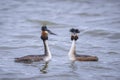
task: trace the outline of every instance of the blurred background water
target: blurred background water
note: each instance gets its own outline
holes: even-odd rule
[[[101,80],[120,80],[120,0],[0,0],[0,80],[41,80],[39,79],[46,80]],[[47,73],[43,74],[39,69],[44,65],[41,63],[26,64],[18,63],[14,63],[14,58],[32,54],[43,54],[43,45],[40,39],[40,32],[42,24],[47,24],[48,28],[59,36],[55,36],[49,35],[49,44],[53,57],[52,61],[48,64]],[[99,62],[76,62],[74,68],[70,66],[70,62],[68,58],[68,52],[70,48],[71,44],[69,29],[73,27],[80,29],[81,33],[79,35],[79,39],[77,42],[77,54],[85,54],[94,55],[99,57]]]

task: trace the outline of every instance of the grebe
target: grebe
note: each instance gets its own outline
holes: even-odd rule
[[[48,33],[55,35],[57,35],[53,33],[49,30],[48,30],[46,26],[42,26],[41,31],[42,29],[41,36],[42,41],[43,39],[44,49],[44,54],[42,55],[29,55],[18,58],[15,58],[15,62],[17,62],[30,63],[40,61],[50,62],[48,61],[50,61],[52,57],[48,44]]]
[[[72,44],[70,50],[68,54],[70,60],[74,62],[75,61],[98,61],[98,57],[89,55],[80,55],[76,54],[76,42],[78,39],[78,33],[79,33],[81,32],[77,29],[72,28],[71,30],[70,28],[71,36]]]

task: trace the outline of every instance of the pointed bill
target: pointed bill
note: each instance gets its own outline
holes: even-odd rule
[[[52,34],[53,35],[58,35],[56,34],[51,31],[47,29],[48,33]]]

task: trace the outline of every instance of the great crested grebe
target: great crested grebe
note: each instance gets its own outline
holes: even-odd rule
[[[28,63],[40,61],[50,62],[48,61],[51,60],[52,56],[48,45],[48,33],[55,35],[57,35],[53,33],[49,30],[48,30],[46,26],[42,26],[41,31],[42,29],[41,36],[42,41],[43,39],[44,49],[44,54],[42,55],[29,55],[18,58],[15,58],[15,62],[19,62]]]
[[[98,57],[89,55],[80,55],[76,54],[76,42],[78,39],[78,33],[79,33],[81,32],[77,29],[72,28],[71,30],[70,28],[71,36],[72,44],[70,50],[68,54],[70,60],[74,62],[75,61],[98,61]]]

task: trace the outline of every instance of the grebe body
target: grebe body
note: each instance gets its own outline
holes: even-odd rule
[[[78,33],[79,33],[81,32],[77,29],[73,29],[73,28],[69,31],[72,33],[71,36],[72,44],[70,50],[68,54],[70,60],[73,61],[98,61],[98,57],[97,56],[85,55],[80,55],[76,54],[76,42],[78,39]]]

